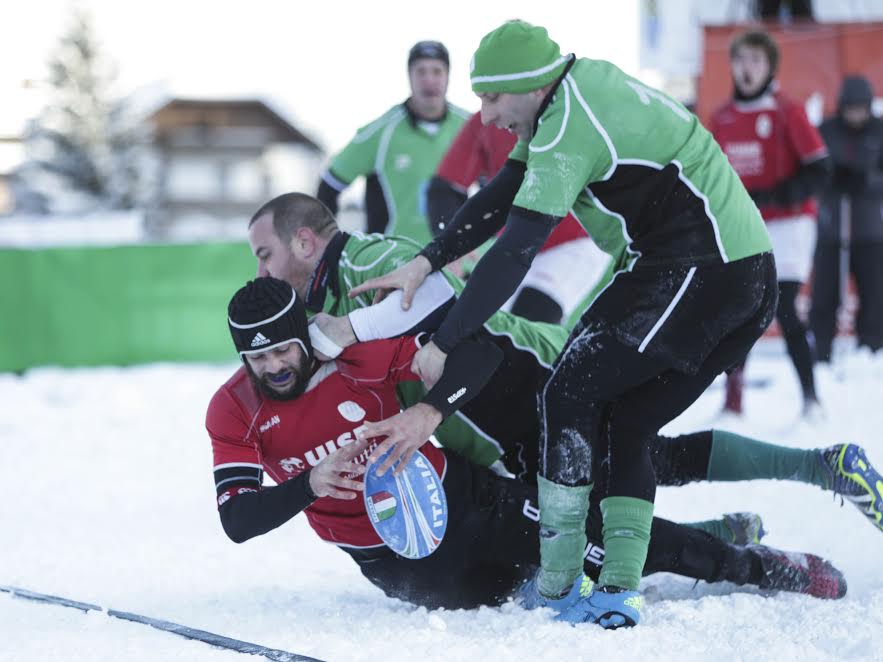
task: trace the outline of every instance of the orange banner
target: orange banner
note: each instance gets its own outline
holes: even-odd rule
[[[817,92],[822,97],[825,117],[836,112],[840,84],[846,74],[860,74],[868,78],[877,95],[883,95],[883,22],[865,23],[807,23],[788,26],[774,25],[749,25],[705,26],[704,31],[703,62],[702,74],[697,78],[697,115],[706,126],[712,113],[732,95],[732,88],[728,52],[731,39],[736,34],[750,28],[764,27],[776,41],[780,50],[780,62],[778,78],[782,89],[788,96],[804,102]]]

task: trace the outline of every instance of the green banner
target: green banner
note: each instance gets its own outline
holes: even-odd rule
[[[41,365],[73,366],[120,365],[161,361],[215,361],[235,358],[236,354],[227,329],[226,306],[233,293],[255,274],[255,262],[246,243],[216,243],[193,245],[144,245],[37,249],[33,250],[0,249],[0,371],[18,371]]]

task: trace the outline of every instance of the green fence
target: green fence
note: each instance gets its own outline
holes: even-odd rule
[[[122,365],[159,361],[212,361],[236,358],[226,325],[226,306],[234,291],[255,274],[255,262],[245,242],[191,245],[144,245],[37,249],[33,250],[0,249],[0,371],[16,371],[42,365],[75,366],[98,365]]]

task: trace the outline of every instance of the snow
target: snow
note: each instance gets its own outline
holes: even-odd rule
[[[0,248],[34,249],[65,246],[115,246],[139,243],[144,241],[143,214],[137,211],[122,211],[114,212],[102,211],[93,214],[73,215],[23,215],[11,216],[0,219]]]
[[[63,247],[144,245],[154,240],[145,224],[143,211],[102,211],[94,213],[61,215],[37,215],[23,214],[0,218],[0,249],[9,248],[28,250]],[[191,212],[178,216],[174,225],[163,237],[162,244],[176,244],[233,241],[247,241],[247,217],[243,217],[239,222],[226,222],[209,214],[200,212]]]
[[[883,648],[883,577],[879,563],[882,538],[853,507],[812,486],[768,481],[737,484],[705,484],[659,490],[657,514],[689,522],[743,509],[762,513],[771,546],[819,553],[844,570],[850,591],[841,602],[784,594],[769,597],[730,585],[709,586],[666,574],[648,578],[642,585],[648,602],[642,624],[633,630],[612,632],[551,622],[547,613],[524,611],[512,605],[468,611],[426,611],[387,598],[363,578],[345,554],[318,540],[301,517],[261,538],[236,546],[222,532],[215,510],[210,445],[202,423],[207,401],[236,365],[156,365],[122,369],[33,370],[22,376],[0,375],[0,482],[6,496],[0,511],[0,583],[163,619],[324,660],[634,660],[873,660]],[[772,377],[772,385],[747,391],[745,418],[727,424],[728,429],[792,446],[815,447],[852,439],[864,445],[872,461],[883,464],[882,360],[852,353],[843,368],[845,381],[829,370],[817,375],[827,419],[813,426],[798,420],[798,391],[792,368],[776,346],[751,358],[747,378]],[[229,660],[250,658],[106,616],[25,601],[0,592],[0,660]],[[671,432],[706,428],[714,423],[723,395],[718,383],[669,428]]]

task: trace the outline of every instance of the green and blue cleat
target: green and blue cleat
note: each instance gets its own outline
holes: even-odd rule
[[[870,463],[864,450],[860,446],[853,444],[839,444],[819,451],[819,458],[830,479],[829,488],[854,504],[870,521],[877,529],[883,532],[883,478]]]
[[[612,587],[595,588],[593,581],[585,575],[580,575],[574,582],[567,593],[558,598],[548,598],[539,593],[535,578],[523,585],[518,594],[517,601],[526,609],[549,608],[556,612],[555,620],[567,622],[573,625],[581,623],[595,623],[606,629],[635,626],[640,620],[640,615],[643,604],[643,598],[638,592]]]
[[[582,573],[574,582],[568,592],[557,599],[544,596],[538,591],[537,578],[535,577],[524,584],[519,591],[516,600],[524,609],[535,609],[547,607],[557,612],[556,618],[583,597],[588,596],[594,587],[594,582]]]
[[[565,621],[575,625],[579,623],[594,623],[606,629],[617,629],[623,627],[633,627],[639,623],[644,600],[639,592],[620,588],[607,586],[594,589],[587,597],[583,597],[558,615],[557,620]]]

